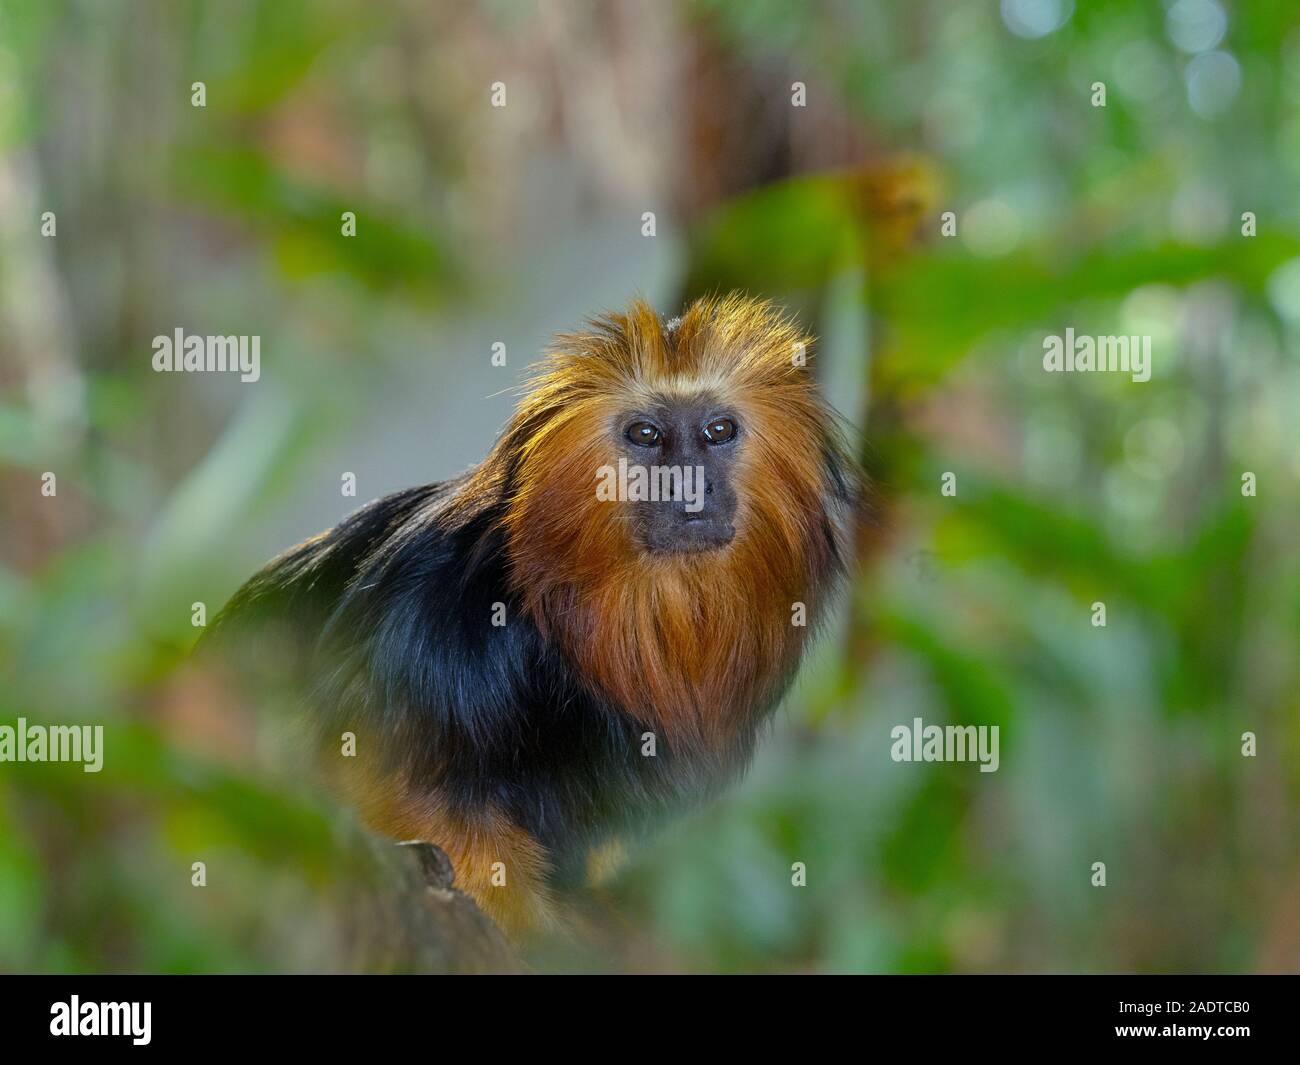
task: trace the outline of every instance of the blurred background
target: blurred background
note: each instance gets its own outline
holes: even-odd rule
[[[260,741],[187,662],[195,602],[212,614],[262,561],[381,493],[450,476],[483,458],[548,335],[641,294],[667,314],[700,293],[738,288],[780,301],[820,337],[818,374],[852,425],[881,500],[854,588],[742,787],[648,843],[607,891],[613,918],[594,943],[549,946],[532,959],[540,969],[677,972],[1300,971],[1300,490],[1300,9],[1288,2],[1042,0],[610,3],[0,0],[0,720],[105,725],[105,767],[0,764],[0,968],[23,971],[314,971],[394,967],[358,946],[344,874],[356,835],[328,800],[259,767]],[[1065,330],[1153,337],[1153,379],[1042,372],[1042,337]],[[1001,726],[1001,768],[891,762],[889,729],[912,721]],[[152,372],[152,337],[185,332],[261,336],[261,378]],[[206,862],[208,887],[191,888],[192,862]],[[806,863],[807,887],[791,887],[791,863]]]

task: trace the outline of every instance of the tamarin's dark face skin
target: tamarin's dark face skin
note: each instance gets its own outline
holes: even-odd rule
[[[735,412],[711,399],[697,399],[685,401],[666,400],[648,409],[628,413],[614,422],[615,443],[629,467],[643,467],[668,490],[658,499],[645,499],[628,503],[634,541],[649,555],[667,555],[700,553],[724,549],[735,538],[737,501],[734,468],[738,453],[744,446],[744,432]]]

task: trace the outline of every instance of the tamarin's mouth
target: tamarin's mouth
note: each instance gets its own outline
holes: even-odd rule
[[[669,528],[658,528],[647,531],[645,543],[647,551],[652,554],[690,554],[719,550],[731,543],[735,535],[735,525],[728,521],[689,515]]]

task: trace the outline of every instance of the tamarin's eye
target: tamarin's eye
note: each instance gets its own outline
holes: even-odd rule
[[[706,439],[712,444],[721,444],[730,440],[736,435],[736,427],[734,422],[726,418],[720,418],[712,421],[705,426],[703,431]]]
[[[644,421],[639,421],[630,425],[625,432],[626,438],[631,442],[639,446],[648,447],[656,446],[662,439],[662,432],[651,423]]]

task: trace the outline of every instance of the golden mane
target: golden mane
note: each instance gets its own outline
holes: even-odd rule
[[[519,409],[474,480],[474,497],[489,483],[506,496],[505,524],[513,585],[541,631],[556,638],[582,673],[629,714],[659,730],[667,741],[718,754],[769,704],[793,669],[828,587],[847,560],[859,486],[830,409],[821,400],[809,367],[812,339],[768,302],[732,295],[698,300],[678,319],[666,323],[644,301],[590,322],[591,329],[557,338]],[[714,553],[658,558],[642,554],[629,535],[621,503],[601,502],[595,492],[596,470],[613,462],[612,424],[626,411],[658,398],[708,394],[736,410],[747,429],[738,459],[736,538]],[[797,604],[804,604],[809,624],[797,624]]]

